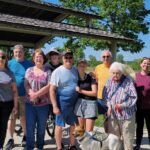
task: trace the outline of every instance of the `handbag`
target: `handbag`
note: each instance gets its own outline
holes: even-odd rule
[[[108,109],[107,105],[105,101],[101,99],[99,99],[97,100],[98,108],[98,114],[105,114],[106,113]]]

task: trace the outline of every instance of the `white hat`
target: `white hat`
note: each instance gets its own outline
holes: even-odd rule
[[[61,54],[57,51],[57,49],[53,47],[53,48],[50,49],[45,52],[45,55],[50,55],[51,53],[55,53],[59,55]]]

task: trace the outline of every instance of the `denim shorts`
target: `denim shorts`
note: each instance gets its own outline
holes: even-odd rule
[[[79,98],[75,106],[75,110],[74,111],[77,116],[84,118],[90,118],[88,119],[93,118],[97,118],[98,114],[97,100],[88,100],[80,98]]]
[[[76,124],[77,122],[77,117],[74,112],[74,107],[70,107],[72,106],[68,107],[65,108],[64,106],[62,110],[61,109],[61,114],[57,115],[56,114],[55,121],[56,125],[64,127],[65,125],[65,123],[72,126]]]

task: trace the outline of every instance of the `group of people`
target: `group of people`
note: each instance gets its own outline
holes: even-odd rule
[[[57,148],[57,150],[62,150],[62,129],[66,124],[70,125],[70,137],[68,150],[77,150],[75,143],[75,138],[73,135],[75,125],[78,124],[88,132],[93,131],[95,121],[99,114],[105,114],[107,118],[107,126],[105,126],[106,132],[117,135],[123,142],[124,148],[126,150],[133,150],[133,146],[135,131],[136,127],[136,143],[135,150],[139,150],[143,134],[144,119],[146,120],[146,124],[148,131],[149,143],[150,141],[150,91],[150,58],[143,57],[140,64],[142,70],[136,74],[135,79],[133,79],[126,73],[126,69],[123,64],[116,62],[112,63],[112,55],[110,51],[106,50],[102,52],[102,56],[101,58],[102,64],[98,65],[92,73],[87,73],[86,71],[88,64],[85,59],[79,59],[75,68],[73,54],[69,49],[65,51],[61,54],[54,48],[45,56],[41,49],[36,49],[32,56],[32,61],[26,60],[24,56],[24,50],[22,45],[16,45],[13,50],[14,58],[8,61],[6,53],[0,49],[0,150],[2,150],[6,134],[7,127],[10,138],[6,145],[6,149],[11,149],[14,144],[14,140],[13,137],[16,119],[19,117],[23,129],[24,135],[22,141],[22,146],[26,146],[27,150],[33,150],[35,145],[35,127],[37,130],[36,141],[36,146],[39,150],[43,150],[46,121],[51,110],[55,115],[55,137]],[[135,120],[137,125],[135,127]]]

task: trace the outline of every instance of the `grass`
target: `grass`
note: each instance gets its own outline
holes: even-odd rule
[[[95,122],[95,126],[99,127],[103,127],[105,125],[102,125],[102,124],[104,120],[104,116],[103,115],[99,115]],[[144,129],[146,129],[146,123],[144,119]]]
[[[100,126],[104,126],[102,124],[104,120],[104,116],[103,115],[99,115],[95,122],[95,126],[102,127]]]

